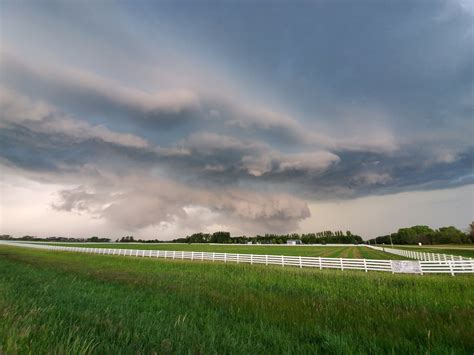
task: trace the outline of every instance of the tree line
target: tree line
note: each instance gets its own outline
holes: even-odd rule
[[[188,236],[167,241],[156,239],[151,240],[135,239],[134,236],[127,236],[116,239],[116,242],[127,243],[133,242],[148,243],[215,243],[238,244],[285,244],[290,240],[295,240],[302,244],[360,244],[364,243],[371,244],[416,244],[421,243],[426,245],[435,244],[453,244],[474,243],[474,222],[470,224],[469,232],[465,233],[452,226],[433,229],[424,225],[419,225],[406,228],[400,228],[397,232],[381,236],[365,241],[358,235],[353,234],[349,231],[344,232],[340,231],[324,231],[316,233],[296,234],[268,234],[252,236],[233,236],[228,232],[224,231],[220,231],[213,233],[195,233]],[[38,241],[53,242],[111,242],[110,238],[102,238],[95,236],[88,238],[77,238],[55,237],[39,238],[39,237],[27,235],[19,238],[15,238],[9,235],[0,235],[0,240]]]
[[[238,236],[232,237],[229,232],[220,231],[211,234],[209,233],[195,233],[189,236],[172,240],[172,242],[179,243],[216,243],[239,244],[246,244],[250,243],[257,244],[285,244],[290,240],[298,241],[302,244],[333,244],[359,244],[363,243],[363,239],[360,236],[352,234],[349,230],[345,232],[339,231],[334,232],[330,231],[325,231],[316,233],[300,234],[295,233],[291,234],[270,234],[251,236]]]
[[[422,243],[423,245],[438,244],[457,244],[474,243],[474,222],[471,223],[469,232],[465,233],[452,226],[446,227],[442,227],[438,229],[433,229],[424,225],[413,226],[408,228],[400,228],[397,232],[387,235],[381,236],[368,240],[367,243],[374,244],[415,244]]]
[[[55,242],[79,242],[77,243],[86,242],[93,242],[102,243],[109,242],[112,240],[109,238],[103,238],[95,236],[88,238],[79,238],[57,237],[49,237],[43,238],[35,236],[27,235],[21,237],[15,238],[10,235],[4,234],[6,235],[0,235],[0,240],[4,240],[27,241],[32,241]]]
[[[295,233],[291,234],[268,234],[252,236],[236,236],[232,237],[230,233],[225,231],[219,231],[214,233],[197,233],[181,238],[177,238],[170,241],[165,241],[157,239],[150,240],[136,239],[132,236],[127,236],[116,239],[116,242],[123,243],[139,242],[140,243],[208,243],[237,244],[246,244],[250,243],[257,244],[285,244],[290,240],[295,240],[302,244],[362,244],[363,240],[360,236],[353,234],[349,231],[344,232],[340,231],[333,232],[331,231],[325,231],[316,233],[300,234]],[[110,238],[103,238],[93,237],[85,239],[77,238],[64,238],[56,237],[40,238],[33,236],[24,236],[20,238],[14,238],[8,235],[2,235],[0,239],[7,240],[34,241],[61,242],[110,242]]]

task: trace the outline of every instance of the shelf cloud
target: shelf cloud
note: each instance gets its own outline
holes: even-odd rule
[[[56,212],[86,215],[121,231],[141,232],[168,228],[176,233],[217,225],[237,233],[291,232],[319,216],[311,213],[311,205],[387,194],[448,189],[473,184],[473,61],[474,14],[464,2],[363,3],[276,3],[268,14],[268,4],[239,2],[225,5],[153,3],[134,6],[130,3],[99,5],[94,13],[83,4],[58,1],[42,3],[5,1],[4,5],[3,43],[0,58],[0,162],[2,170],[45,186],[60,186],[46,203],[52,216]],[[18,201],[26,209],[28,201]]]

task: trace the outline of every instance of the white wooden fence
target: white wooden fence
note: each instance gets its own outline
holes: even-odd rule
[[[460,256],[447,254],[422,252],[410,250],[373,246],[368,245],[370,248],[388,253],[418,260],[420,267],[420,273],[449,273],[452,275],[464,273],[474,273],[473,267],[474,263],[474,259]]]
[[[104,248],[80,247],[38,244],[7,242],[1,242],[1,244],[15,246],[59,251],[80,252],[84,253],[154,258],[163,258],[183,260],[212,261],[271,265],[300,267],[326,269],[352,270],[375,271],[382,271],[396,273],[414,273],[418,274],[433,273],[449,273],[453,275],[460,273],[474,273],[474,259],[463,260],[433,261],[391,260],[360,259],[344,258],[330,258],[295,256],[226,253],[187,251],[174,251]]]
[[[468,258],[456,255],[447,254],[439,253],[433,253],[401,249],[382,247],[367,245],[369,247],[373,249],[413,259],[427,261],[438,261],[473,260],[472,258]]]

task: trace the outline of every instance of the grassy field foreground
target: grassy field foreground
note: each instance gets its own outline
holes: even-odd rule
[[[105,248],[128,249],[186,251],[211,252],[229,253],[250,254],[286,255],[291,256],[323,257],[332,258],[336,257],[349,258],[384,259],[390,259],[399,260],[407,258],[362,246],[314,246],[260,245],[232,245],[226,244],[222,245],[214,244],[188,244],[166,243],[155,244],[143,243],[96,243],[92,244],[70,243],[47,243],[53,245],[76,246],[94,248]]]
[[[474,278],[470,276],[416,276],[379,273],[347,272],[200,262],[132,258],[47,251],[0,246],[0,353],[66,353],[70,354],[91,353],[103,354],[110,353],[258,353],[262,354],[281,353],[400,353],[471,354],[474,350]]]

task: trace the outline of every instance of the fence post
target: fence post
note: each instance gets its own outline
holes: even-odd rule
[[[344,259],[340,258],[340,263],[341,271],[343,271],[344,270],[343,265],[343,260]]]
[[[299,258],[299,267],[302,268],[302,259],[300,255]]]
[[[224,253],[224,261],[226,264],[227,260],[227,253]]]
[[[215,252],[213,252],[212,255],[212,260],[214,263],[215,259]]]
[[[282,255],[281,258],[281,262],[283,268],[284,266],[284,256]]]
[[[321,271],[322,269],[322,264],[321,257],[318,257],[319,263],[319,267]]]
[[[253,263],[253,254],[250,255],[251,263],[252,265]]]
[[[363,261],[364,267],[365,272],[368,272],[367,267],[366,259],[364,257]]]
[[[176,251],[173,251],[173,259],[175,259],[176,253]]]
[[[265,255],[265,263],[268,267],[268,255]]]
[[[450,261],[449,264],[450,271],[452,276],[456,276],[455,275],[452,264],[453,262],[454,261]]]

